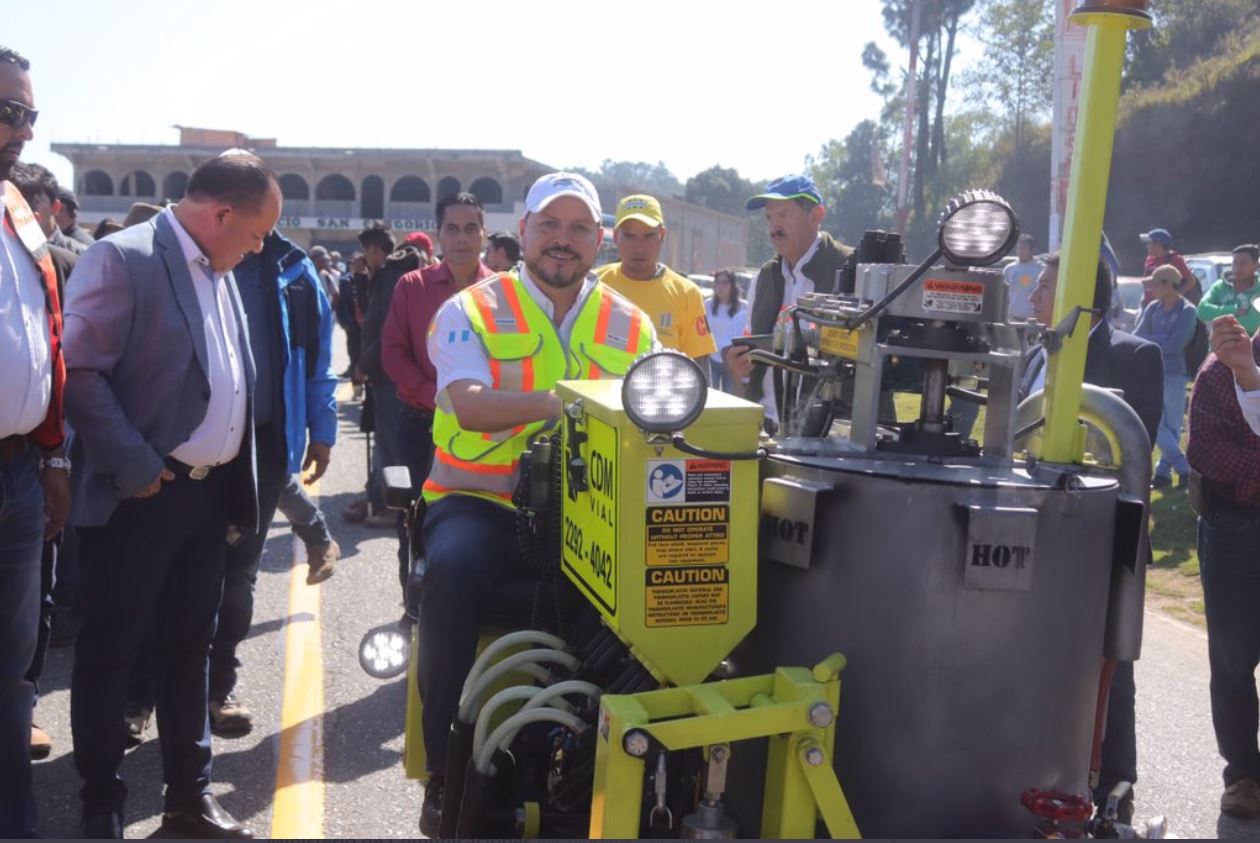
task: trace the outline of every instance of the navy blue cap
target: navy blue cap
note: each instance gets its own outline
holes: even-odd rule
[[[1153,241],[1158,243],[1166,249],[1171,249],[1173,241],[1171,233],[1167,229],[1157,228],[1140,235],[1140,239],[1144,242],[1148,242]]]
[[[753,211],[763,208],[768,200],[790,200],[800,198],[809,199],[818,204],[822,204],[822,197],[813,180],[809,176],[801,174],[789,174],[773,181],[768,186],[765,193],[759,194],[749,199],[746,203],[746,210]]]

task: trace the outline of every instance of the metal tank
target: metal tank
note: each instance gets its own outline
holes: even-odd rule
[[[1021,795],[1032,789],[1087,794],[1104,658],[1136,658],[1140,640],[1142,499],[1150,444],[1133,411],[1107,391],[1084,386],[1085,452],[1070,461],[1041,462],[1042,403],[1038,397],[1019,402],[1020,358],[1034,336],[1053,362],[1083,311],[1047,330],[1005,321],[1007,288],[993,264],[1019,232],[1011,206],[995,194],[976,190],[954,198],[943,214],[938,249],[918,266],[904,264],[898,235],[868,231],[837,283],[837,294],[807,294],[786,310],[782,328],[751,358],[772,367],[780,428],[762,468],[758,625],[732,657],[736,672],[755,675],[785,664],[810,664],[836,651],[845,655],[834,754],[836,773],[864,837],[1027,837],[1038,821],[1021,803]],[[984,404],[982,441],[955,427],[946,400]],[[744,828],[758,828],[758,801],[747,781],[736,777],[730,802]],[[891,390],[919,378],[917,420],[890,418]],[[755,746],[736,751],[743,769],[761,768]],[[965,387],[969,372],[984,372],[979,391]]]
[[[1039,478],[1022,469],[869,458],[778,455],[764,465],[763,537],[769,531],[788,539],[769,543],[760,564],[758,628],[733,659],[741,672],[760,672],[781,664],[809,663],[837,650],[846,656],[835,745],[835,768],[864,837],[1026,836],[1033,825],[1019,795],[1031,786],[1085,793],[1103,647],[1119,487],[1110,477],[1075,476],[1068,490],[1057,488],[1059,475]]]

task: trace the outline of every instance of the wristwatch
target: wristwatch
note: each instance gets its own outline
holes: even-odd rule
[[[68,476],[71,472],[72,464],[69,458],[61,456],[55,456],[51,457],[40,459],[39,466],[41,470],[50,468],[64,471]]]

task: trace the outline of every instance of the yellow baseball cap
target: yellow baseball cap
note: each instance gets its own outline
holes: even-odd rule
[[[635,219],[653,228],[663,225],[664,221],[662,208],[658,200],[650,195],[637,194],[624,197],[618,204],[616,209],[614,229],[618,227],[626,220]]]

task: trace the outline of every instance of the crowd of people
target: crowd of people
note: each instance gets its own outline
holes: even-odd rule
[[[277,178],[257,154],[231,149],[195,168],[183,199],[165,206],[137,205],[123,222],[89,235],[76,221],[77,202],[46,169],[18,160],[36,119],[28,61],[0,47],[0,163],[5,217],[0,244],[0,688],[0,836],[36,834],[30,758],[48,754],[52,739],[34,727],[35,693],[47,645],[75,643],[70,717],[85,837],[122,837],[127,789],[118,772],[124,752],[158,715],[165,787],[164,832],[185,837],[248,838],[254,832],[228,814],[210,793],[211,735],[245,735],[254,717],[237,693],[238,649],[252,623],[253,597],[266,531],[279,509],[305,544],[308,584],[332,577],[341,552],[323,515],[302,489],[327,471],[337,436],[336,374],[331,364],[334,323],[342,326],[350,365],[340,375],[361,389],[363,427],[377,443],[362,497],[342,514],[349,520],[398,531],[398,579],[404,603],[418,601],[423,734],[429,771],[420,830],[436,835],[442,803],[448,729],[475,649],[483,595],[503,579],[517,557],[512,499],[522,452],[561,415],[553,386],[561,379],[619,377],[644,352],[668,347],[698,362],[714,386],[763,403],[771,423],[777,413],[766,367],[753,364],[738,336],[772,333],[791,305],[808,292],[834,292],[850,249],[821,228],[827,209],[813,180],[797,173],[777,179],[745,206],[763,215],[776,255],[762,266],[746,302],[734,269],[716,270],[711,298],[660,260],[669,233],[660,201],[642,193],[619,200],[612,225],[620,260],[597,268],[604,216],[596,187],[574,172],[543,175],[529,190],[518,232],[487,233],[482,202],[462,191],[437,201],[435,235],[369,226],[348,258],[319,245],[304,251],[275,230],[283,202]],[[1199,543],[1210,638],[1213,719],[1226,766],[1223,810],[1260,817],[1255,669],[1260,658],[1255,542],[1260,504],[1260,318],[1251,302],[1259,254],[1255,245],[1235,248],[1233,275],[1203,294],[1164,230],[1149,233],[1148,301],[1132,336],[1107,323],[1115,272],[1099,261],[1084,379],[1123,392],[1161,453],[1152,485],[1188,487],[1201,517]],[[1022,237],[1007,273],[1012,317],[1051,324],[1060,256],[1036,258],[1033,238]],[[1099,793],[1136,776],[1133,668],[1119,665],[1111,698]],[[419,537],[384,506],[382,470],[406,465],[424,509]],[[1027,353],[1020,389],[1029,394],[1044,386],[1048,351],[1037,344]],[[1189,352],[1199,325],[1210,323],[1214,355],[1199,369]],[[1179,449],[1187,385],[1196,373],[1188,452]],[[416,544],[423,546],[424,571],[411,570]]]

